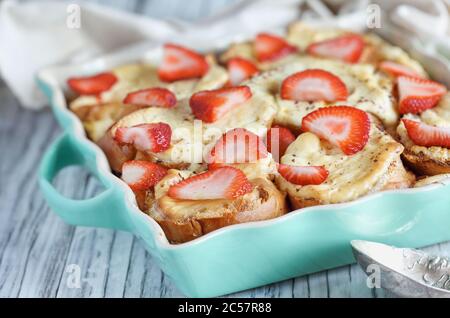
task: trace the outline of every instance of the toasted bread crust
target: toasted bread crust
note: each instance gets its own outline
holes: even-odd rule
[[[431,176],[450,173],[450,160],[437,160],[428,156],[422,152],[414,152],[409,149],[405,149],[402,155],[402,157],[406,164],[415,172],[419,175],[426,175]]]
[[[97,143],[99,147],[103,150],[107,158],[111,168],[115,172],[121,173],[122,166],[126,161],[134,159],[136,155],[136,151],[134,147],[128,146],[120,146],[113,138],[109,130]]]
[[[250,202],[241,197],[225,205],[219,214],[204,213],[206,215],[198,214],[185,219],[172,219],[167,216],[171,213],[164,210],[169,208],[166,200],[168,197],[164,196],[156,201],[152,211],[150,211],[150,215],[160,224],[169,240],[174,243],[181,243],[189,241],[223,227],[230,225],[248,222],[271,219],[285,214],[287,210],[285,195],[280,192],[273,183],[264,178],[251,180],[252,183],[259,192],[259,197],[261,203]],[[205,209],[206,211],[209,203],[205,200]],[[183,204],[181,201],[177,204]]]
[[[415,182],[416,178],[414,174],[406,170],[403,165],[399,157],[399,160],[392,163],[388,170],[387,175],[388,181],[381,188],[375,187],[372,192],[376,192],[380,191],[408,188],[412,186]],[[322,202],[317,198],[311,197],[307,197],[295,196],[289,195],[289,199],[293,208],[297,209],[326,204]]]

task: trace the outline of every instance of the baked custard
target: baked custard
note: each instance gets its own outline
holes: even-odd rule
[[[102,73],[68,79],[70,109],[81,119],[89,138],[103,148],[112,170],[134,191],[138,207],[160,224],[170,242],[183,243],[229,225],[272,219],[294,210],[311,206],[349,202],[378,191],[422,186],[443,181],[450,173],[450,97],[445,86],[430,80],[422,66],[405,52],[372,34],[358,34],[344,30],[312,28],[302,23],[291,24],[285,37],[266,32],[258,34],[253,41],[232,44],[224,53],[203,55],[193,49],[174,44],[165,44],[162,61],[158,65],[142,62],[120,66]]]

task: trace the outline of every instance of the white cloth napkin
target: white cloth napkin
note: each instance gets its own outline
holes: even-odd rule
[[[35,85],[35,73],[43,67],[58,64],[77,63],[125,48],[130,45],[145,41],[155,43],[182,36],[186,42],[197,48],[219,39],[225,42],[231,40],[240,40],[235,35],[250,36],[262,30],[274,30],[285,26],[290,22],[300,17],[312,23],[323,25],[330,25],[361,30],[365,28],[367,1],[324,0],[329,6],[318,0],[242,0],[218,14],[205,20],[194,23],[170,20],[165,21],[145,17],[86,2],[78,1],[81,11],[81,28],[69,28],[77,23],[71,18],[78,7],[69,6],[74,2],[50,1],[36,1],[23,3],[16,0],[4,0],[0,5],[0,74],[24,107],[38,109],[48,103]],[[449,43],[447,36],[448,12],[442,13],[445,4],[440,0],[429,1],[423,0],[399,1],[377,0],[390,16],[395,15],[395,23],[389,24],[390,28],[407,28],[412,37],[416,31],[423,39],[431,39],[434,46]],[[417,21],[416,16],[427,23],[427,27],[408,24],[408,21]],[[338,7],[338,15],[334,14],[332,10]],[[416,2],[422,2],[422,6],[417,6]]]

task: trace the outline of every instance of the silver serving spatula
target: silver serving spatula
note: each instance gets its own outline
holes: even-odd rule
[[[450,260],[446,258],[437,256],[432,256],[419,250],[404,248],[398,248],[379,243],[357,240],[351,241],[354,256],[365,272],[369,268],[374,269],[379,269],[379,275],[380,287],[384,288],[401,297],[418,297],[441,298],[450,298]]]

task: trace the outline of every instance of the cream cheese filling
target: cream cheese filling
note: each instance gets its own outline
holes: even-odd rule
[[[330,172],[326,181],[319,185],[298,186],[287,181],[280,176],[276,179],[281,190],[286,191],[291,197],[308,198],[314,198],[323,204],[347,202],[358,198],[364,195],[383,188],[388,181],[388,173],[390,166],[398,161],[404,147],[387,134],[372,124],[368,144],[359,152],[350,156],[345,155],[341,150],[320,139],[314,134],[307,132],[302,134],[291,144],[280,162],[287,165],[310,166],[323,166]]]

